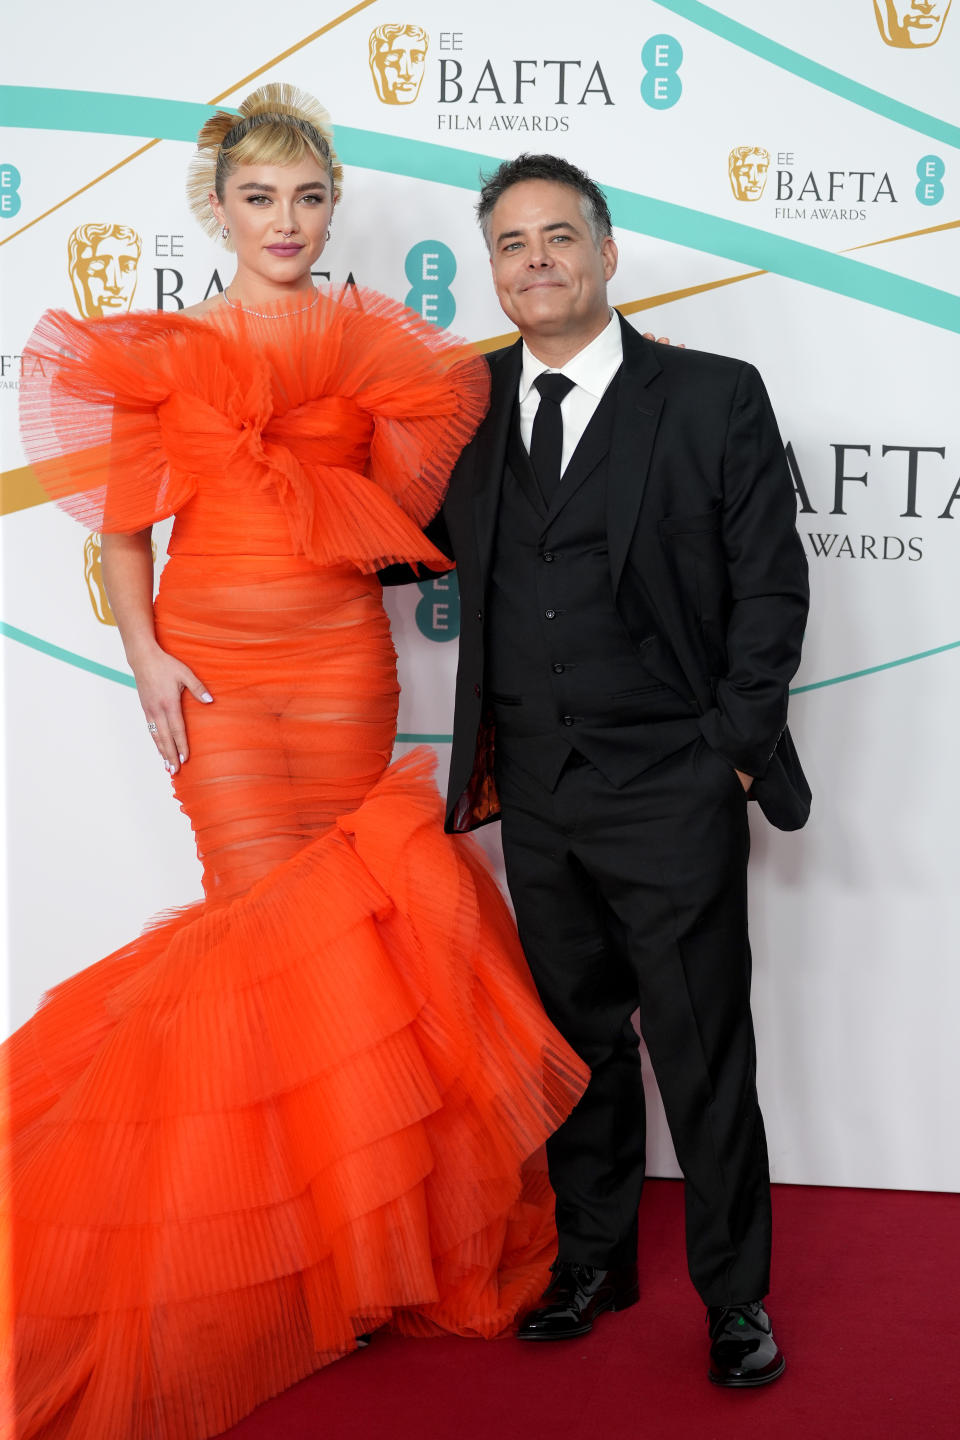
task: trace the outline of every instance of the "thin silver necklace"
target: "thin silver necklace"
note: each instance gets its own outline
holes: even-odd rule
[[[320,288],[314,288],[313,298],[309,304],[292,311],[272,313],[258,312],[248,308],[239,303],[230,300],[227,293],[228,287],[222,291],[222,298],[229,307],[255,317],[274,320],[283,319],[306,311],[313,308],[318,302],[320,297]]]

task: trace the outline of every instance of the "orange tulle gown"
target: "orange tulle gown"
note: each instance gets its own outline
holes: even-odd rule
[[[8,1094],[3,1216],[11,1267],[5,1302],[7,1431],[21,1440],[194,1440],[220,1433],[270,1395],[355,1347],[357,1335],[387,1323],[408,1334],[497,1335],[542,1285],[554,1242],[551,1195],[535,1152],[581,1094],[585,1072],[541,1012],[498,889],[470,845],[444,836],[429,755],[417,752],[391,766],[398,690],[393,649],[375,568],[399,560],[440,563],[419,528],[437,508],[451,463],[484,412],[487,368],[385,297],[351,290],[295,315],[289,306],[261,319],[222,308],[202,318],[147,314],[87,323],[48,314],[32,338],[22,416],[28,453],[47,492],[91,528],[129,532],[177,514],[155,610],[159,642],[198,674],[216,698],[208,707],[184,697],[191,753],[175,782],[202,859],[205,900],[156,922],[136,941],[59,986],[2,1051]]]

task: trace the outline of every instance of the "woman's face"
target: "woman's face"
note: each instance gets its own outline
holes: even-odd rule
[[[221,224],[227,226],[237,255],[237,275],[256,280],[268,288],[297,289],[312,285],[310,271],[324,247],[334,205],[331,174],[310,156],[292,166],[250,165],[237,167],[226,181],[223,202],[211,194],[210,203]]]

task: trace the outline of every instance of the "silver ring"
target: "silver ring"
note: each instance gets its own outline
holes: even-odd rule
[[[156,722],[151,721],[147,723],[147,727],[148,731],[152,734],[156,734],[158,731],[158,726]]]

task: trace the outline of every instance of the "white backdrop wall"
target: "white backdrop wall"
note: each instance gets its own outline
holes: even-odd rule
[[[10,18],[1,79],[9,87],[0,139],[0,243],[2,247],[3,680],[6,705],[8,1029],[22,1022],[48,986],[128,940],[154,911],[195,898],[200,880],[188,824],[177,810],[128,683],[117,630],[98,617],[97,577],[83,532],[36,493],[15,435],[20,351],[42,307],[94,305],[106,286],[118,307],[151,308],[198,301],[230,266],[188,217],[182,181],[204,102],[234,104],[258,82],[287,79],[320,96],[332,111],[348,174],[323,266],[338,286],[352,278],[400,297],[473,341],[488,342],[508,329],[493,295],[471,205],[480,166],[523,149],[550,149],[586,166],[610,191],[622,256],[611,294],[637,324],[696,347],[746,357],[761,367],[791,452],[814,603],[791,719],[816,795],[807,830],[784,836],[755,823],[751,880],[760,1083],[777,1181],[945,1189],[960,1189],[956,810],[960,776],[953,726],[960,686],[957,537],[960,521],[959,300],[960,129],[956,128],[960,14],[896,0],[698,3],[691,0],[613,0],[587,24],[583,4],[553,0],[548,19],[500,0],[479,8],[448,0],[291,1],[274,13],[245,0],[167,11],[133,0],[110,27],[66,0],[51,0]],[[445,777],[458,617],[455,585],[441,581],[389,597],[401,663],[400,746],[429,737]],[[381,100],[368,65],[369,34],[386,21],[423,27],[402,39],[413,80]],[[120,232],[95,243],[115,258],[75,293],[68,268],[68,236],[88,223],[129,227],[141,238],[138,257]],[[652,1096],[651,1172],[676,1173],[663,1118]]]

